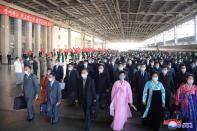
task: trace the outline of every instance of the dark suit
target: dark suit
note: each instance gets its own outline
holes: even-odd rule
[[[163,85],[165,89],[166,97],[165,96],[166,100],[166,103],[165,101],[166,105],[166,107],[169,111],[170,109],[170,102],[171,94],[174,94],[175,91],[175,87],[174,82],[172,78],[173,77],[169,75],[172,75],[167,73],[165,76],[162,72],[159,77],[159,80]]]
[[[150,81],[150,76],[148,72],[145,71],[143,76],[142,77],[141,71],[137,71],[135,74],[134,81],[134,88],[136,89],[137,95],[137,109],[140,111],[142,107],[142,97],[145,84],[149,79]]]
[[[33,73],[37,76],[38,69],[38,65],[37,61],[34,60],[33,63]]]
[[[84,87],[83,84],[83,79],[81,78],[78,83],[79,84],[78,93],[78,99],[81,104],[82,104],[84,112],[85,120],[85,128],[90,128],[91,122],[91,107],[94,99],[95,101],[96,99],[95,84],[93,79],[92,78],[88,76],[86,80]]]
[[[77,70],[75,69],[74,69],[70,71],[68,70],[67,69],[65,80],[64,78],[66,87],[65,90],[66,94],[70,95],[68,96],[69,98],[70,104],[73,104],[75,99],[76,99],[77,95],[77,85],[78,87],[77,82],[79,79],[79,74]]]
[[[119,80],[119,72],[121,71],[117,70],[116,69],[114,76],[115,81]],[[125,73],[125,79],[128,83],[129,81],[128,70],[124,69]]]
[[[59,115],[58,106],[55,105],[59,102],[61,102],[61,89],[60,85],[58,81],[54,80],[53,84],[51,86],[51,82],[49,81],[47,85],[47,112],[50,118],[52,118],[53,122],[53,123],[57,123],[58,121]]]
[[[37,77],[33,74],[28,75],[30,76],[24,75],[23,87],[23,91],[25,98],[25,99],[27,103],[27,109],[28,115],[28,119],[33,119],[34,117],[34,112],[33,101],[35,98],[36,94],[38,94],[38,90],[39,86]]]
[[[63,80],[64,70],[63,72],[63,68],[60,64],[58,67],[56,66],[53,67],[53,71],[55,74],[55,79],[60,82]]]
[[[187,72],[184,73],[184,75],[181,71],[177,73],[176,76],[175,81],[176,79],[176,91],[178,89],[180,85],[186,83],[187,82],[186,78],[189,73]]]
[[[115,81],[114,75],[116,70],[118,70],[118,65],[116,64],[112,65],[111,63],[109,66],[109,72],[111,83],[114,83]]]

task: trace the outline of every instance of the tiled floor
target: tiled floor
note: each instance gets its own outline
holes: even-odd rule
[[[30,123],[26,122],[26,110],[17,111],[13,110],[13,103],[14,97],[20,95],[21,90],[15,86],[15,76],[13,66],[10,71],[6,65],[0,65],[0,131],[83,131],[83,115],[82,110],[78,107],[72,107],[66,106],[65,102],[61,105],[60,114],[61,118],[59,123],[55,125],[51,125],[47,120],[46,118],[39,115],[39,102],[35,103],[36,107],[36,116],[34,121]],[[102,110],[97,119],[92,122],[92,126],[91,131],[111,131],[110,125],[111,121],[111,118],[107,115],[106,111]],[[140,120],[139,116],[135,113],[125,126],[124,131],[148,131],[148,129],[143,128],[140,124]],[[161,131],[166,131],[169,129],[166,129],[162,128]]]

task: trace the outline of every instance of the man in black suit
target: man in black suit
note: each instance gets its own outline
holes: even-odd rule
[[[176,91],[178,89],[180,85],[186,83],[187,79],[186,81],[186,78],[189,73],[187,72],[186,65],[184,64],[180,64],[180,70],[176,75],[176,79],[175,77],[176,83]]]
[[[167,110],[169,111],[171,110],[170,105],[170,103],[171,95],[175,93],[175,87],[173,79],[168,69],[168,66],[167,65],[163,65],[162,68],[162,72],[159,76],[159,80],[163,85],[165,89],[166,97],[165,96],[166,100],[166,102],[165,100]]]
[[[34,56],[33,65],[33,75],[34,73],[37,77],[38,69],[38,60],[36,56]]]
[[[69,105],[73,105],[74,103],[75,97],[76,99],[77,91],[77,85],[78,87],[77,82],[79,79],[79,75],[78,71],[74,68],[74,64],[73,63],[69,63],[68,66],[66,73],[66,75],[64,81],[65,79],[66,89],[67,94],[66,92],[67,95],[68,93]]]
[[[138,111],[141,111],[142,107],[142,101],[141,103],[142,99],[142,96],[145,84],[150,78],[150,74],[144,70],[146,70],[146,64],[144,63],[142,63],[140,67],[140,70],[135,73],[134,82],[134,89],[136,90],[137,94],[137,107]]]
[[[91,123],[91,108],[93,103],[96,103],[96,98],[95,85],[94,80],[90,77],[88,75],[88,71],[85,67],[85,69],[82,69],[81,74],[81,78],[78,83],[79,84],[78,87],[78,100],[75,101],[78,102],[82,104],[84,112],[85,122],[85,129],[88,130],[90,129]]]
[[[61,66],[58,60],[56,60],[56,64],[53,68],[53,73],[55,73],[55,79],[60,82],[62,82],[64,73],[63,67]]]
[[[107,92],[109,92],[109,88],[111,84],[110,85],[109,73],[106,71],[104,71],[104,66],[103,64],[99,64],[99,66],[97,70],[98,70],[98,72],[95,79],[96,90],[97,104],[96,103],[97,112],[98,114],[99,107],[103,107],[107,104],[103,104],[107,102],[105,101],[106,99],[104,98]]]

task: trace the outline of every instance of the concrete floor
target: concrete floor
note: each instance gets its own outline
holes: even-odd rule
[[[34,121],[30,123],[26,121],[26,110],[22,110],[18,111],[13,110],[13,105],[14,97],[19,95],[21,93],[21,89],[16,87],[15,84],[15,76],[13,66],[12,66],[10,71],[6,65],[0,65],[0,131],[83,131],[83,123],[83,115],[82,110],[78,107],[70,107],[65,104],[67,102],[63,101],[62,103],[60,111],[60,121],[57,125],[52,125],[48,122],[46,118],[39,115],[39,102],[35,103],[36,107],[36,116]],[[99,117],[95,120],[93,120],[92,124],[91,131],[111,131],[110,125],[111,123],[111,118],[110,118],[105,110],[101,110],[100,114],[99,112]],[[143,128],[140,124],[140,117],[135,113],[134,113],[132,118],[127,122],[125,126],[124,131],[148,131],[148,129]],[[161,131],[167,131],[170,130],[163,127],[162,127]]]

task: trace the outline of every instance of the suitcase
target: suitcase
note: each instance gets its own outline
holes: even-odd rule
[[[40,115],[43,116],[47,116],[47,103],[41,103],[40,106]]]
[[[17,96],[19,97],[15,97],[14,101],[14,105],[13,109],[18,110],[27,108],[27,104],[25,100],[25,97],[23,96]]]

